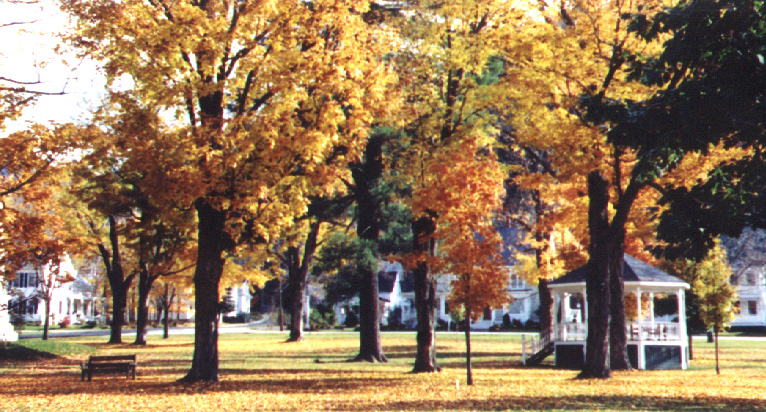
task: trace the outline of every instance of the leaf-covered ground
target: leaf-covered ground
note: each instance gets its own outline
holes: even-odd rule
[[[276,333],[256,333],[244,335],[223,335],[220,342],[221,383],[191,385],[176,383],[189,367],[193,345],[192,336],[179,336],[166,340],[150,337],[149,346],[107,345],[104,337],[53,340],[69,345],[63,356],[0,362],[0,411],[151,411],[338,410],[342,411],[399,410],[429,411],[440,410],[594,410],[703,411],[745,411],[766,409],[763,385],[766,374],[766,342],[722,341],[722,376],[715,375],[712,345],[696,339],[692,367],[689,371],[639,371],[618,373],[609,381],[576,380],[577,371],[558,370],[548,366],[525,368],[520,365],[520,339],[518,335],[498,334],[477,335],[474,344],[475,387],[465,387],[462,334],[438,334],[438,354],[443,371],[435,374],[409,374],[414,356],[414,335],[410,333],[383,333],[384,350],[391,362],[385,364],[348,363],[358,347],[358,335],[353,333],[311,334],[301,343],[283,343],[287,335]],[[87,358],[89,349],[77,348],[93,348],[100,354],[138,354],[139,372],[135,382],[120,376],[96,376],[92,382],[80,382],[79,362]]]

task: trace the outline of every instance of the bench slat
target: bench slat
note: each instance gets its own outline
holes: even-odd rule
[[[131,372],[133,379],[135,379],[136,369],[136,355],[116,355],[112,356],[90,356],[88,361],[81,364],[81,380],[84,381],[86,374],[88,378],[88,382],[92,380],[92,376],[94,372],[126,372],[126,378],[130,378]]]

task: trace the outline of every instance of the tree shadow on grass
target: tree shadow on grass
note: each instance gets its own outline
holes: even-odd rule
[[[444,399],[428,401],[398,401],[394,399],[384,405],[377,404],[371,405],[358,402],[350,403],[340,403],[333,405],[337,409],[349,411],[363,411],[372,408],[383,411],[393,411],[406,410],[410,411],[453,410],[495,411],[500,410],[605,410],[639,410],[693,412],[743,412],[766,408],[766,400],[733,398],[713,399],[697,399],[631,396],[577,396],[567,397],[523,396],[513,396],[491,399],[461,398],[460,394],[452,395],[445,394]]]
[[[19,345],[10,344],[4,348],[0,345],[0,362],[6,361],[19,362],[27,362],[43,360],[49,360],[59,358],[59,356],[51,353],[38,350]]]

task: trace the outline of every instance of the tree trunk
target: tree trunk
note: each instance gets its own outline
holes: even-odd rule
[[[589,210],[588,215],[590,237],[589,252],[589,258],[586,275],[586,289],[588,304],[588,330],[585,363],[579,377],[584,378],[609,378],[611,374],[609,354],[610,274],[609,266],[611,256],[608,249],[608,232],[609,228],[608,217],[608,183],[599,172],[594,171],[589,174],[588,181]]]
[[[423,263],[414,272],[415,279],[414,280],[415,302],[417,315],[417,347],[415,364],[412,372],[435,372],[440,370],[436,360],[435,329],[434,330],[436,302],[435,293],[435,281],[429,278],[427,264]]]
[[[719,330],[718,326],[714,326],[714,334],[715,350],[716,372],[719,376],[720,374],[719,361],[719,355],[718,334]]]
[[[540,305],[539,311],[540,331],[541,333],[548,332],[548,333],[552,332],[554,323],[554,302],[548,286],[549,281],[545,279],[539,279],[538,284],[538,290]]]
[[[138,295],[137,316],[135,345],[146,345],[146,340],[148,317],[148,300],[153,281],[145,267],[139,272],[138,287]]]
[[[43,331],[42,340],[48,340],[49,336],[50,318],[50,297],[46,297],[48,298],[43,299],[45,307],[44,310],[45,315],[44,323],[44,327]]]
[[[163,324],[163,339],[169,339],[169,329],[170,309],[172,306],[172,299],[169,294],[169,287],[167,283],[165,285],[165,291],[162,299],[164,311]]]
[[[379,307],[378,280],[377,272],[369,265],[361,264],[357,265],[357,269],[361,275],[362,281],[359,294],[359,303],[360,351],[355,360],[369,362],[387,362],[387,359],[383,353],[379,329],[380,309]]]
[[[198,215],[198,254],[194,277],[195,295],[195,337],[194,350],[191,368],[182,381],[188,382],[207,381],[219,381],[217,309],[219,301],[219,284],[224,265],[223,251],[230,249],[233,245],[232,238],[225,232],[226,212],[217,210],[204,199],[198,199],[195,205]]]
[[[116,219],[111,214],[108,218],[111,253],[100,243],[98,247],[105,269],[112,293],[112,321],[110,327],[110,338],[108,343],[113,344],[122,343],[122,328],[124,324],[127,301],[127,295],[133,278],[133,274],[125,278],[121,262],[121,257],[119,249],[119,239],[116,224]]]
[[[415,304],[417,315],[417,347],[415,363],[413,372],[435,372],[440,370],[437,364],[436,357],[435,334],[436,282],[429,272],[429,265],[425,262],[421,262],[413,272],[414,281]],[[432,236],[436,228],[435,221],[436,217],[434,213],[433,216],[423,216],[412,222],[414,250],[423,252],[431,256],[435,253],[435,246]]]
[[[284,331],[284,321],[283,298],[282,283],[281,279],[278,279],[278,309],[279,307],[278,316],[279,327],[280,332]]]
[[[691,333],[689,333],[688,336],[688,348],[689,360],[693,360],[693,338]]]
[[[628,358],[627,349],[626,321],[624,301],[623,266],[624,258],[624,234],[622,240],[618,239],[612,250],[610,261],[610,333],[610,366],[611,370],[631,370],[630,362]]]
[[[112,287],[112,305],[113,309],[112,318],[112,322],[110,326],[110,338],[108,343],[113,344],[122,343],[122,328],[124,324],[127,302],[127,289],[122,287]]]
[[[306,279],[302,275],[300,268],[299,254],[297,247],[291,246],[286,253],[288,271],[288,287],[290,322],[290,328],[288,342],[296,342],[303,340],[303,303],[305,295]]]
[[[379,324],[380,315],[379,300],[379,289],[377,272],[378,260],[378,243],[380,228],[380,200],[375,196],[374,191],[383,172],[382,153],[383,137],[370,136],[365,149],[365,162],[352,165],[352,175],[355,185],[354,195],[356,203],[357,233],[360,240],[360,248],[357,260],[357,269],[362,279],[359,294],[360,305],[359,314],[360,340],[360,352],[354,360],[372,362],[386,362],[387,360],[383,352]]]
[[[303,259],[301,260],[299,254],[299,249],[296,247],[290,247],[286,254],[289,280],[288,279],[291,296],[291,321],[289,342],[293,342],[302,340],[303,322],[304,316],[303,305],[306,290],[309,270],[318,244],[317,243],[318,234],[321,226],[321,221],[313,221],[310,225],[309,231],[303,249]]]
[[[466,322],[467,326],[465,330],[466,348],[466,361],[467,385],[473,385],[472,367],[471,358],[471,337],[470,333],[471,329],[470,326],[471,322],[470,319],[471,313],[468,311],[466,311]]]

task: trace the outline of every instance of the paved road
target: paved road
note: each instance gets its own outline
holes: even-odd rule
[[[249,333],[253,334],[262,333],[280,333],[279,331],[269,328],[254,329],[253,326],[263,326],[264,322],[255,322],[248,324],[222,324],[219,328],[219,333],[224,334],[234,334]],[[108,336],[111,332],[107,329],[75,329],[77,328],[62,330],[57,328],[49,330],[49,336],[53,338],[62,337],[91,336]],[[728,340],[766,341],[766,336],[738,336],[722,335],[719,339]],[[194,334],[194,327],[176,327],[168,329],[171,335],[183,335]],[[519,335],[524,334],[530,336],[535,334],[532,332],[488,332],[472,331],[472,334],[496,334],[500,333],[512,335]],[[22,332],[19,337],[23,339],[42,338],[42,332]],[[135,335],[135,329],[123,329],[123,339],[132,339]],[[162,328],[149,328],[147,333],[150,335],[160,335],[164,332]],[[307,334],[344,333],[343,331],[333,330],[329,331],[320,331],[306,332]],[[693,335],[694,341],[705,342],[707,339],[705,335]],[[463,332],[450,332],[441,331],[437,332],[440,336],[456,334],[463,335]],[[404,331],[400,332],[383,332],[384,334],[397,333],[414,333],[414,331]],[[345,333],[357,333],[359,332],[345,331]]]
[[[75,328],[62,330],[57,328],[49,330],[49,337],[54,338],[84,336],[109,336],[111,330],[107,329],[81,329]],[[249,327],[253,324],[247,325],[221,325],[218,332],[222,334],[231,333],[251,333],[256,332]],[[194,327],[177,327],[169,329],[169,334],[173,335],[194,334]],[[22,332],[18,338],[22,339],[42,338],[42,332]],[[136,329],[123,329],[123,338],[127,339],[128,337],[135,336]],[[164,332],[162,328],[149,328],[147,332],[150,335],[160,335]]]

